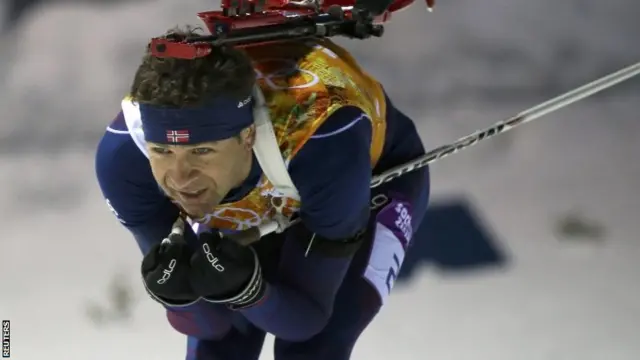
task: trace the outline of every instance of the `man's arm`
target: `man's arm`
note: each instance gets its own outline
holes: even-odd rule
[[[133,235],[143,255],[147,253],[153,245],[159,242],[169,234],[172,225],[179,215],[179,210],[161,191],[152,175],[148,160],[136,146],[127,131],[122,114],[119,114],[109,128],[98,145],[95,162],[97,180],[109,207],[116,217]],[[168,320],[175,329],[184,334],[206,339],[213,339],[221,337],[229,330],[231,313],[223,307],[201,301],[190,306],[179,308],[166,307]],[[195,244],[195,235],[188,225],[185,229],[185,240],[190,244]]]
[[[341,256],[328,256],[317,248],[318,237],[327,244],[336,244],[331,251],[339,250],[339,245],[366,227],[369,222],[370,199],[372,195],[370,184],[372,170],[370,162],[371,122],[361,110],[353,107],[346,107],[337,111],[318,130],[291,163],[290,173],[301,195],[301,216],[305,229],[296,232],[296,226],[287,232],[287,239],[281,254],[278,283],[269,283],[266,299],[258,305],[241,311],[254,324],[281,339],[291,341],[304,341],[324,329],[332,314],[334,299],[350,266],[354,255],[347,247]],[[383,157],[374,170],[379,172],[408,161],[424,154],[423,145],[412,121],[394,108],[388,100],[388,120]],[[426,211],[429,194],[429,168],[424,168],[376,188],[375,194],[387,194],[389,198],[399,195],[403,203],[409,206],[415,229]],[[317,239],[307,248],[308,240],[314,233]],[[396,240],[406,245],[409,240],[402,237]],[[388,228],[398,230],[386,220]],[[376,217],[376,221],[385,222],[385,219]]]
[[[302,206],[300,213],[304,226],[318,237],[337,242],[354,237],[368,222],[371,170],[369,149],[372,136],[371,122],[360,109],[349,107],[337,110],[303,147],[291,163],[290,174],[300,193]],[[344,278],[353,257],[353,253],[346,253],[341,256],[326,256],[313,249],[306,255],[305,239],[294,239],[299,235],[289,230],[281,258],[278,283],[269,283],[265,300],[254,306],[240,311],[254,324],[279,338],[291,341],[303,341],[318,333],[327,323],[332,313],[334,298]]]

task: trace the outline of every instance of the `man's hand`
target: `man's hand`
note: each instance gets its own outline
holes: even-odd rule
[[[199,296],[192,290],[189,279],[189,261],[191,256],[191,252],[187,245],[181,237],[172,237],[172,241],[165,239],[161,243],[154,245],[144,258],[142,262],[141,270],[146,289],[154,300],[169,306],[187,305],[198,300]]]
[[[262,279],[261,268],[255,251],[251,246],[244,247],[229,239],[222,237],[219,233],[204,233],[199,236],[200,242],[200,247],[191,257],[189,278],[193,289],[208,302],[228,304],[233,309],[248,307],[260,301],[265,294],[265,284]]]

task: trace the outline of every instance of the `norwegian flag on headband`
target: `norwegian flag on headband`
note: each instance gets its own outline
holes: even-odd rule
[[[188,143],[189,141],[189,131],[187,130],[167,130],[166,133],[167,141],[170,143]]]

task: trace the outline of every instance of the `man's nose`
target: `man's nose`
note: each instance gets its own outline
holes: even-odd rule
[[[195,179],[198,171],[187,162],[189,161],[179,160],[175,161],[169,172],[169,176],[174,184],[173,184],[178,190],[183,189],[187,189],[190,183]]]

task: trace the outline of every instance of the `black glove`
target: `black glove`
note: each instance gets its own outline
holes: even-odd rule
[[[200,298],[193,290],[190,284],[189,277],[189,263],[192,252],[184,241],[181,236],[172,236],[170,241],[165,239],[162,243],[157,244],[153,246],[143,259],[141,267],[141,272],[146,289],[153,299],[165,305],[172,306],[186,306],[196,301]]]
[[[195,292],[209,302],[226,304],[232,309],[248,307],[261,300],[265,294],[266,286],[262,278],[261,267],[254,249],[250,246],[242,246],[227,238],[223,238],[219,233],[207,233],[199,235],[200,248],[191,256],[190,277],[191,285]]]

